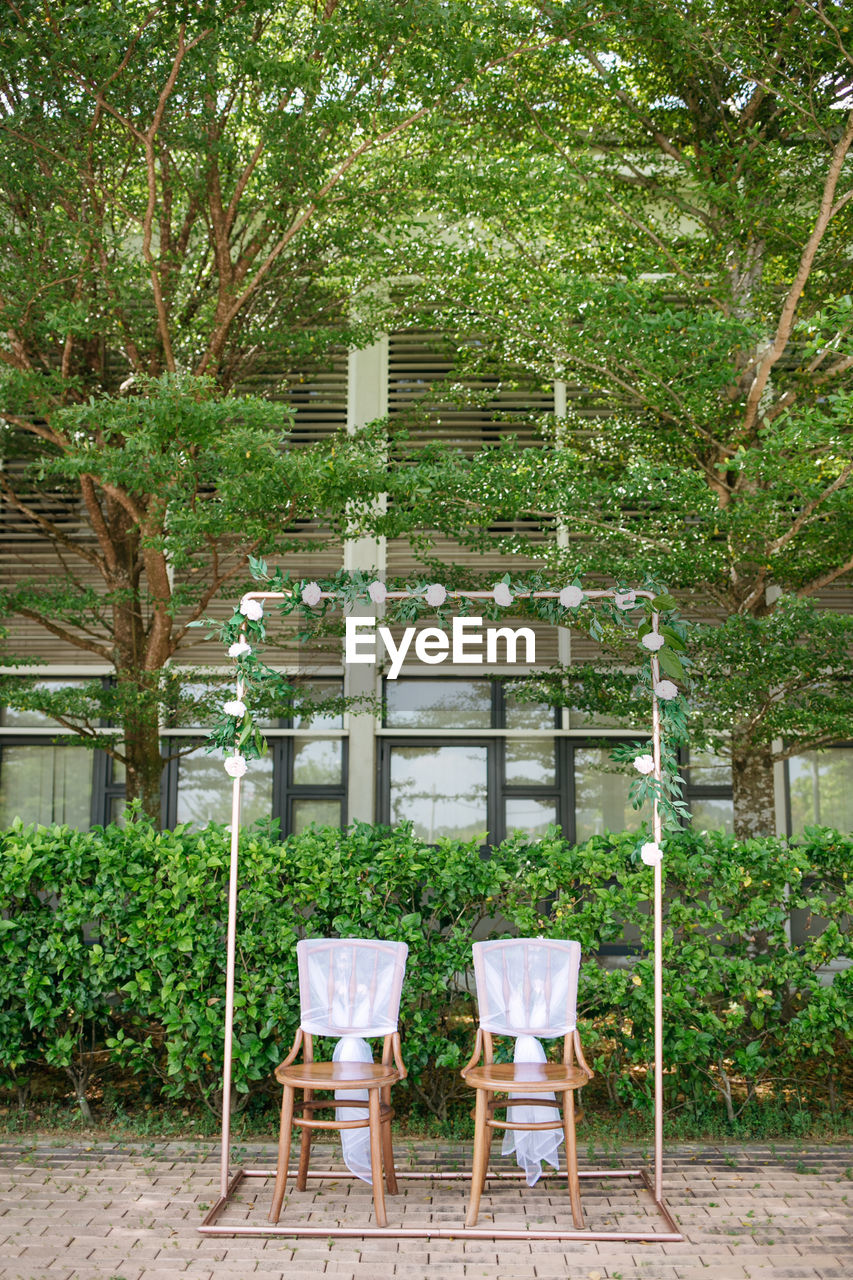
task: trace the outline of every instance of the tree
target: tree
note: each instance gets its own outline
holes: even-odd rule
[[[853,281],[851,277],[853,28],[841,4],[701,0],[583,6],[591,25],[580,32],[573,3],[551,8],[554,29],[566,38],[503,74],[500,94],[477,106],[479,167],[471,182],[447,180],[441,219],[451,234],[423,245],[424,294],[446,324],[481,339],[464,347],[472,369],[514,366],[561,378],[567,389],[566,419],[549,425],[542,448],[522,452],[510,442],[472,461],[432,459],[436,525],[484,547],[495,519],[528,519],[551,539],[544,559],[557,576],[603,574],[626,584],[652,575],[692,600],[692,613],[718,627],[702,646],[698,677],[704,720],[716,718],[715,739],[725,730],[735,774],[736,826],[742,835],[773,829],[771,764],[783,754],[827,739],[826,694],[839,690],[837,725],[847,701],[837,649],[822,611],[850,574],[853,378]],[[730,696],[732,672],[770,707],[789,699],[798,710],[783,726],[776,713],[756,717]],[[831,645],[827,662],[803,661],[796,680],[778,637],[784,634],[805,655],[810,643]],[[838,619],[833,629],[849,638],[849,625]]]
[[[404,172],[407,148],[426,157],[434,146],[426,127],[475,75],[500,67],[547,38],[513,0],[447,6],[436,0],[306,2],[174,5],[6,2],[0,40],[0,405],[5,465],[0,485],[5,506],[56,549],[56,575],[47,582],[26,577],[3,592],[3,611],[32,619],[56,637],[113,665],[115,687],[49,701],[50,712],[126,762],[128,795],[156,817],[159,782],[158,714],[169,660],[186,650],[188,625],[225,591],[233,592],[250,554],[286,554],[299,522],[318,522],[321,540],[340,542],[360,500],[369,505],[379,459],[369,440],[335,440],[299,451],[288,441],[289,411],[246,394],[262,375],[281,376],[371,335],[382,308],[373,284],[382,278],[423,192]],[[124,727],[121,743],[98,729],[104,715]]]

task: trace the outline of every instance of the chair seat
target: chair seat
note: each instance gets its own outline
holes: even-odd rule
[[[514,1063],[487,1063],[472,1068],[465,1073],[466,1084],[474,1088],[500,1092],[522,1088],[526,1091],[535,1092],[557,1091],[577,1088],[588,1084],[589,1075],[578,1067],[555,1063],[518,1062]]]
[[[324,1090],[339,1089],[368,1089],[392,1085],[400,1079],[400,1073],[394,1064],[337,1061],[333,1062],[311,1062],[294,1063],[288,1066],[280,1065],[274,1073],[279,1083],[301,1088]]]

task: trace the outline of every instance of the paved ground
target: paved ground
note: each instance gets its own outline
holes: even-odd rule
[[[320,1274],[342,1280],[466,1280],[470,1277],[510,1280],[562,1277],[581,1280],[853,1280],[853,1144],[832,1147],[768,1146],[733,1147],[679,1146],[666,1151],[665,1194],[686,1238],[682,1243],[480,1241],[441,1239],[310,1239],[203,1237],[196,1230],[218,1191],[218,1149],[211,1143],[72,1144],[0,1141],[0,1280],[241,1280],[245,1277],[315,1280]],[[570,1224],[562,1185],[554,1179],[530,1189],[496,1181],[483,1201],[481,1222],[504,1226]],[[584,1181],[583,1190],[588,1226],[600,1230],[665,1228],[638,1183]],[[287,1198],[287,1220],[325,1225],[335,1221],[369,1221],[369,1188],[331,1177]],[[389,1222],[416,1224],[429,1221],[450,1227],[463,1221],[466,1183],[409,1182],[389,1204]],[[465,1148],[401,1143],[397,1152],[399,1167],[462,1169],[468,1164]],[[222,1219],[230,1223],[263,1223],[272,1185],[252,1178]],[[584,1151],[582,1168],[636,1166],[642,1153],[604,1154]],[[274,1163],[274,1147],[267,1144],[237,1151],[246,1167],[266,1168]],[[334,1150],[317,1147],[311,1167],[333,1164]]]

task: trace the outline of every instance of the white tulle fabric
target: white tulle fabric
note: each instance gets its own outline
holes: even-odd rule
[[[370,1137],[368,1128],[341,1130],[342,1151],[344,1162],[351,1172],[367,1183],[372,1184],[372,1174],[370,1154]],[[372,1051],[365,1039],[355,1036],[344,1036],[336,1044],[333,1055],[333,1061],[359,1062],[366,1063],[373,1061]],[[337,1108],[334,1115],[337,1120],[368,1119],[368,1109],[367,1105],[363,1108]],[[335,1098],[368,1102],[368,1090],[335,1090]]]
[[[493,1034],[515,1037],[514,1063],[544,1062],[547,1055],[538,1037],[553,1038],[575,1030],[580,944],[574,940],[512,939],[477,943],[472,947],[481,1027]],[[563,1139],[562,1128],[550,1130],[506,1130],[501,1150],[506,1154],[514,1153],[530,1187],[541,1177],[543,1161],[559,1169],[559,1147]],[[556,1109],[526,1105],[507,1108],[507,1120],[512,1123],[536,1123],[559,1118]],[[537,1093],[538,1099],[556,1101],[553,1093]]]
[[[532,1187],[542,1175],[542,1163],[547,1163],[559,1170],[559,1147],[565,1138],[562,1129],[547,1130],[505,1130],[502,1146],[502,1155],[515,1154],[518,1165],[524,1171],[527,1185]],[[545,1049],[535,1036],[521,1035],[515,1039],[514,1063],[541,1063],[546,1061]],[[560,1117],[556,1109],[551,1113],[549,1108],[526,1105],[507,1108],[507,1121],[512,1123],[533,1124]],[[536,1094],[544,1100],[549,1099],[555,1102],[555,1093]],[[509,1094],[510,1098],[523,1095]]]
[[[366,939],[307,939],[297,943],[302,1031],[316,1035],[339,1037],[333,1056],[334,1061],[371,1062],[373,1055],[366,1038],[387,1035],[397,1030],[400,1000],[408,949],[407,944]],[[372,1184],[369,1131],[365,1129],[341,1130],[344,1162],[354,1175]],[[367,1119],[368,1112],[366,1108],[337,1108],[337,1120]],[[367,1091],[337,1090],[335,1098],[367,1102]]]

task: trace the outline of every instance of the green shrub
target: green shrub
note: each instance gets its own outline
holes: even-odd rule
[[[319,827],[280,843],[267,828],[246,830],[241,839],[233,1086],[235,1108],[266,1087],[299,1022],[295,943],[300,936],[374,936],[404,940],[411,948],[401,1014],[411,1098],[441,1118],[462,1094],[457,1071],[473,1045],[474,1007],[467,976],[474,937],[505,932],[579,938],[584,952],[579,1009],[588,1057],[614,1101],[650,1106],[653,1021],[651,871],[639,861],[637,835],[605,835],[573,847],[554,834],[536,843],[513,837],[484,859],[475,844],[449,840],[430,847],[408,830],[357,825],[345,832]],[[224,1015],[225,931],[229,851],[225,830],[157,832],[143,822],[88,832],[16,825],[2,835],[0,906],[0,1071],[20,1086],[35,1063],[66,1071],[83,1110],[97,1050],[157,1080],[165,1097],[201,1100],[219,1109]],[[664,944],[666,1105],[696,1113],[721,1100],[730,1122],[771,1084],[776,1092],[818,1066],[833,1091],[832,1063],[848,1051],[853,1037],[853,976],[850,931],[853,841],[830,830],[812,829],[798,842],[679,833],[666,841]],[[801,944],[791,946],[787,924],[793,908],[816,925]],[[600,950],[626,939],[633,951],[606,965]]]

